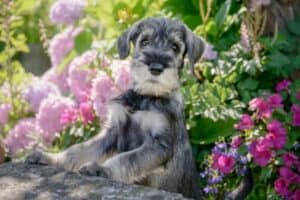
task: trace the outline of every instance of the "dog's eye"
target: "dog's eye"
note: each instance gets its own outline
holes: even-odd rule
[[[172,44],[172,49],[174,52],[178,52],[179,50],[179,46],[175,43]]]
[[[144,47],[148,45],[149,45],[150,42],[149,39],[146,38],[141,41],[141,45]]]

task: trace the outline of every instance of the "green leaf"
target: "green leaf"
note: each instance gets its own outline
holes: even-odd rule
[[[251,78],[248,78],[244,80],[239,82],[237,85],[237,87],[241,90],[253,90],[257,89],[258,83],[259,82]]]
[[[91,32],[89,31],[84,31],[80,33],[75,39],[75,49],[78,54],[80,54],[89,49],[90,49],[93,39],[93,36]]]
[[[212,119],[199,117],[195,120],[197,121],[194,127],[192,127],[190,131],[191,137],[191,142],[197,144],[206,144],[215,142],[219,137],[223,137],[232,135],[234,133],[234,129],[233,126],[236,121],[232,119],[213,121]]]
[[[215,17],[216,24],[218,29],[222,28],[221,27],[224,23],[229,12],[232,2],[231,0],[226,0],[218,11]]]
[[[294,34],[300,36],[300,22],[298,21],[290,21],[288,24],[288,29]]]

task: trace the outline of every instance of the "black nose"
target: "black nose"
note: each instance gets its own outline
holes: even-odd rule
[[[149,69],[151,73],[151,74],[155,75],[159,75],[164,69],[163,65],[159,63],[152,63],[149,65]]]

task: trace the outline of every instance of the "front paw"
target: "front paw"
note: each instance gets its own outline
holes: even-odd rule
[[[99,176],[105,178],[109,178],[108,172],[105,168],[98,165],[97,163],[93,162],[94,163],[89,163],[85,165],[79,169],[79,173],[83,175],[92,176]]]
[[[35,164],[44,165],[48,165],[50,164],[50,160],[48,156],[44,153],[40,151],[34,151],[25,159],[25,163],[28,164]]]

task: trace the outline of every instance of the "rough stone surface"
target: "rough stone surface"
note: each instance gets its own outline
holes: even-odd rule
[[[36,199],[45,200],[52,200],[69,199],[76,200],[83,199],[90,200],[92,199],[115,200],[185,200],[182,195],[158,190],[156,189],[134,185],[129,185],[98,177],[88,177],[72,172],[67,172],[61,169],[48,166],[31,165],[20,163],[7,163],[0,165],[0,200],[17,200],[21,199],[30,200]]]

